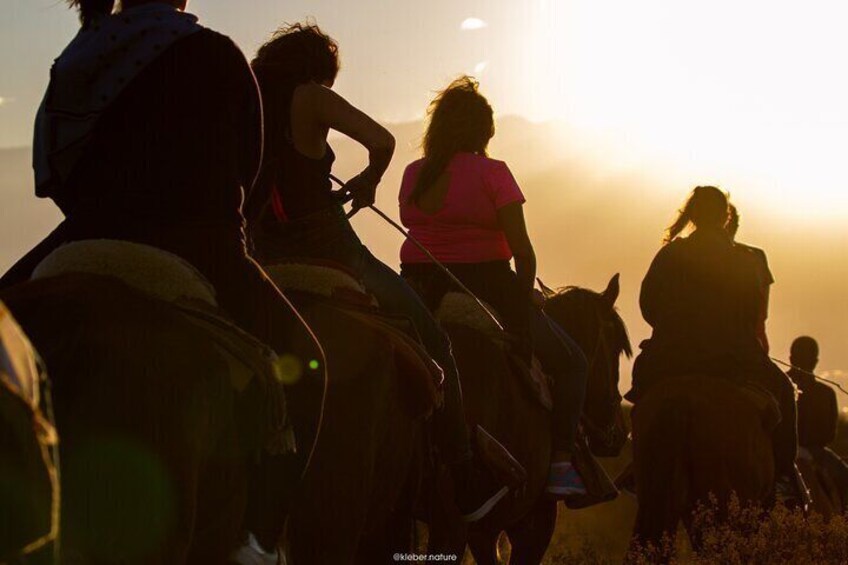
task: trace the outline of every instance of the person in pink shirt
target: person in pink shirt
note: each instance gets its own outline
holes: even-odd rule
[[[461,77],[452,83],[431,102],[429,123],[424,142],[424,157],[410,164],[405,170],[399,196],[401,220],[412,236],[477,296],[496,310],[506,330],[517,337],[521,354],[528,360],[534,351],[555,381],[554,402],[554,449],[547,491],[562,498],[586,494],[585,485],[571,462],[586,387],[587,363],[582,351],[562,329],[544,316],[535,297],[536,257],[526,228],[523,211],[524,196],[506,163],[487,157],[486,149],[494,131],[493,110],[471,77]],[[407,240],[401,249],[401,274],[416,287],[433,309],[455,283],[413,243]]]

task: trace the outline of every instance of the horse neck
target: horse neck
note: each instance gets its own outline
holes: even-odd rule
[[[580,347],[586,358],[588,372],[587,379],[587,391],[584,407],[584,415],[599,414],[603,415],[602,419],[611,421],[615,416],[619,397],[615,375],[617,367],[619,351],[610,342],[610,338],[606,335],[601,314],[593,304],[585,308],[573,309],[580,314],[567,315],[556,307],[554,303],[552,320],[562,327]],[[558,311],[561,316],[556,316]]]

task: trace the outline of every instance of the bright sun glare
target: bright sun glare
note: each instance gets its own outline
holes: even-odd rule
[[[691,176],[722,184],[737,193],[744,192],[778,213],[800,219],[844,219],[848,209],[843,152],[848,134],[848,80],[843,69],[848,37],[842,28],[848,16],[848,2],[817,0],[803,3],[763,0],[698,2],[693,0],[583,0],[572,2],[536,0],[535,28],[521,40],[533,42],[528,57],[535,62],[530,80],[548,88],[534,88],[532,118],[562,119],[594,136],[636,144],[649,158],[668,163]]]

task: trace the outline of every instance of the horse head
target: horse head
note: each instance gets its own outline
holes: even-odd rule
[[[566,287],[555,291],[541,284],[546,299],[544,310],[557,323],[577,342],[586,356],[588,364],[587,391],[582,420],[591,451],[597,456],[618,456],[628,437],[626,422],[621,406],[621,396],[619,390],[619,375],[620,357],[623,353],[630,358],[632,351],[626,327],[615,306],[619,293],[619,275],[615,274],[602,293],[578,287]]]

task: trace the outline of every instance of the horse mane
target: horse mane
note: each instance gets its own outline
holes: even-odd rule
[[[546,299],[554,304],[568,297],[573,297],[574,300],[589,307],[597,307],[599,302],[606,302],[602,294],[586,288],[572,285],[558,288]],[[628,331],[626,325],[617,308],[613,304],[610,308],[614,329],[614,334],[616,341],[615,346],[629,358],[632,358],[633,352]]]

